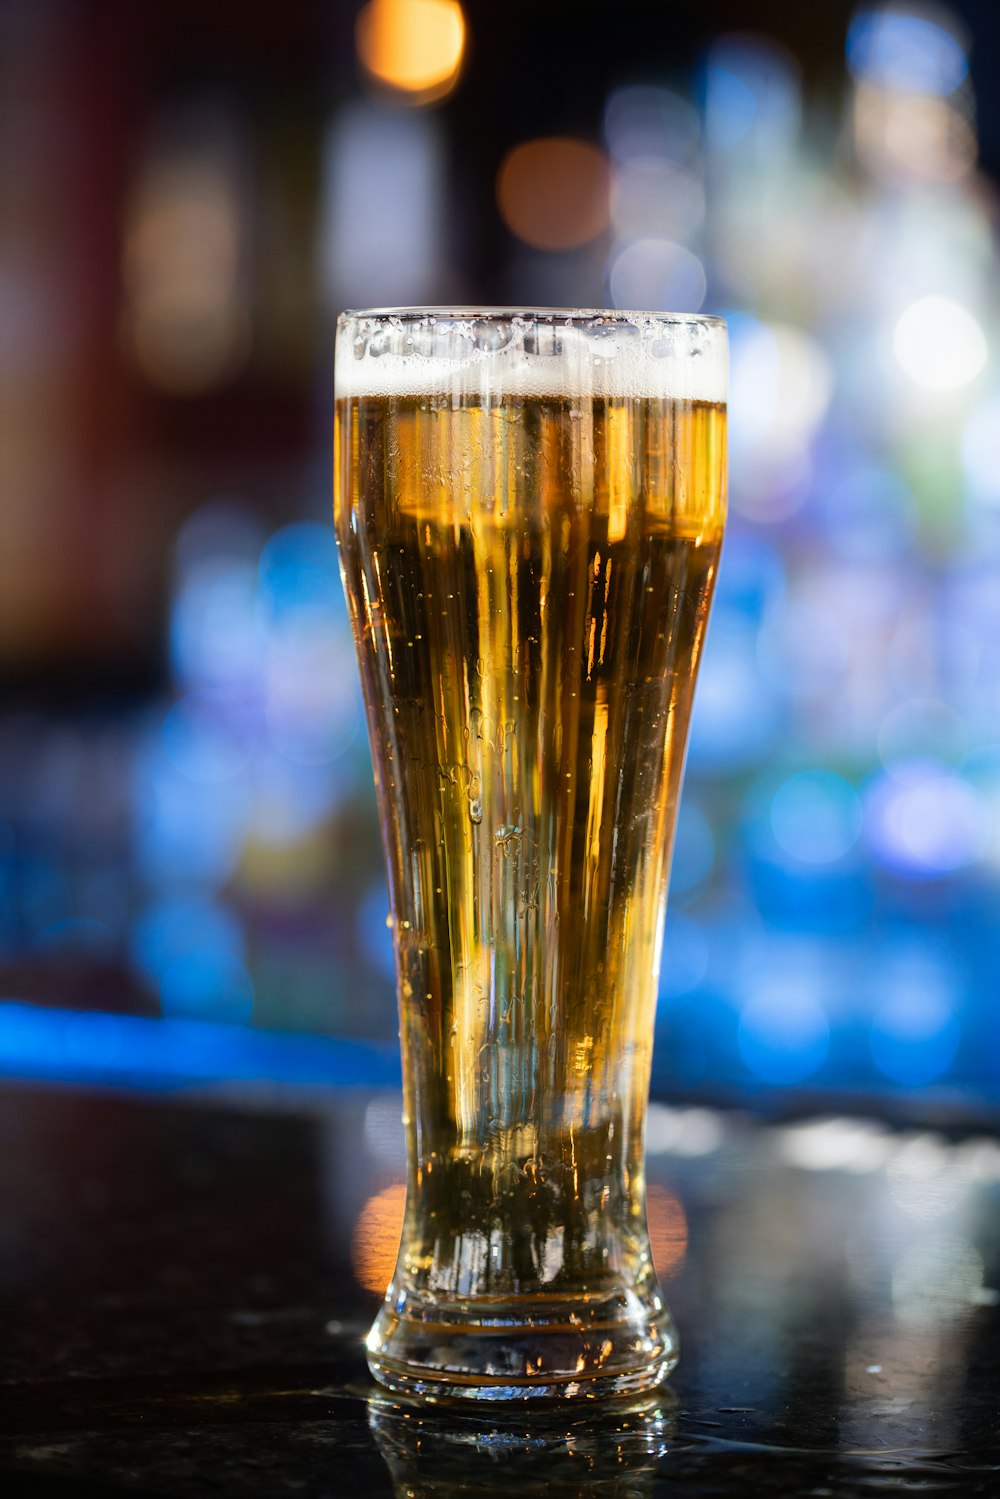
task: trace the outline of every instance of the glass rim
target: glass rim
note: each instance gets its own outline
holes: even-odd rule
[[[694,400],[724,403],[727,398],[728,330],[724,319],[700,314],[571,308],[472,306],[454,307],[423,306],[344,311],[337,321],[333,387],[336,400],[349,395],[428,395],[479,391],[484,398],[566,395]]]
[[[572,308],[533,306],[461,305],[428,305],[345,309],[338,315],[338,324],[367,319],[393,319],[403,322],[416,322],[432,319],[459,322],[474,320],[502,322],[512,322],[518,319],[568,325],[591,323],[597,320],[609,323],[634,324],[637,319],[670,326],[709,326],[725,329],[727,320],[720,315],[698,312],[678,312],[640,309]]]

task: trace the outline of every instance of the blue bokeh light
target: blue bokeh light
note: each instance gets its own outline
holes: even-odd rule
[[[189,896],[172,895],[155,901],[138,917],[133,928],[131,943],[132,960],[138,970],[157,985],[165,972],[179,960],[194,954],[209,954],[218,959],[234,963],[242,961],[245,955],[245,944],[241,926],[235,915],[215,900]]]
[[[671,898],[689,894],[707,881],[712,873],[715,856],[715,841],[709,822],[693,798],[689,796],[681,804],[678,813],[670,877]]]
[[[961,1027],[957,1016],[945,997],[932,992],[904,989],[888,998],[876,1011],[871,1024],[870,1043],[873,1059],[880,1072],[891,1081],[909,1087],[922,1087],[937,1080],[948,1070],[957,1053],[961,1037]]]
[[[759,624],[783,601],[787,587],[786,568],[778,550],[756,534],[739,529],[738,524],[731,524],[726,537],[713,607],[716,612],[732,613]]]
[[[779,704],[762,685],[758,669],[756,632],[750,623],[720,609],[709,625],[692,716],[689,757],[692,768],[723,771],[754,763],[768,751],[780,731]]]
[[[160,974],[159,994],[163,1014],[169,1018],[206,1020],[245,1024],[253,1018],[254,984],[245,965],[224,951],[203,950],[186,953],[171,960]]]
[[[218,885],[236,870],[252,812],[248,776],[239,774],[216,784],[193,779],[170,760],[161,727],[145,736],[136,757],[132,788],[136,853],[139,867],[147,877],[157,882]]]
[[[830,771],[813,770],[798,773],[785,780],[776,790],[770,808],[771,829],[779,847],[794,859],[808,865],[831,864],[843,858],[859,840],[863,823],[863,810],[861,800],[854,788],[846,779]]]
[[[363,714],[349,622],[340,581],[338,555],[332,529],[308,521],[282,527],[264,546],[260,561],[260,588],[267,633],[262,670],[264,718],[272,744],[284,756],[302,765],[323,765],[335,761],[362,736]]]
[[[715,150],[727,150],[745,137],[753,123],[756,110],[756,103],[753,92],[746,82],[729,68],[719,63],[711,63],[707,69],[705,91],[706,132],[708,144]]]
[[[182,576],[172,605],[170,631],[172,665],[178,681],[194,689],[235,693],[251,691],[258,669],[263,640],[257,589],[257,571],[251,561],[209,556],[194,563]]]
[[[368,962],[387,977],[395,980],[395,963],[385,882],[380,880],[372,884],[359,905],[357,915],[357,926],[358,940]]]
[[[776,154],[789,146],[797,133],[801,109],[797,66],[791,56],[777,44],[762,37],[736,36],[722,38],[709,49],[704,72],[704,108],[706,144],[710,151],[725,153],[747,142]]]
[[[742,1059],[753,1075],[764,1083],[785,1085],[801,1083],[815,1074],[825,1063],[829,1049],[830,1027],[826,1012],[818,997],[793,978],[783,981],[776,980],[761,988],[744,1007],[739,1021],[738,1044]]]
[[[228,1024],[60,1010],[0,1000],[0,1070],[5,1075],[89,1081],[143,1089],[185,1087],[235,1080],[272,1086],[277,1083],[333,1087],[398,1088],[400,1077],[398,1045],[278,1033]]]
[[[253,747],[248,735],[239,733],[217,713],[212,713],[207,706],[190,699],[182,699],[169,709],[164,720],[162,730],[164,752],[170,764],[186,778],[207,786],[217,786],[236,777],[247,765]]]
[[[347,626],[347,612],[340,581],[338,552],[332,527],[309,521],[299,521],[281,528],[268,539],[261,551],[259,570],[261,596],[271,616],[279,616],[288,611],[316,610]]]
[[[291,846],[323,825],[339,805],[354,796],[358,782],[355,773],[340,763],[333,772],[327,764],[296,760],[271,745],[257,753],[253,770],[252,826],[254,838],[260,843],[274,847]]]
[[[823,486],[818,496],[819,513],[828,542],[842,557],[869,565],[878,559],[891,560],[904,556],[915,535],[918,519],[915,497],[903,478],[891,468],[863,458],[857,460]]]
[[[914,5],[860,10],[849,26],[846,47],[848,64],[854,76],[883,88],[942,96],[952,93],[968,75],[968,60],[962,43],[954,31],[941,23],[943,12],[932,13]]]
[[[253,1017],[253,983],[245,964],[245,942],[242,927],[236,916],[217,901],[203,897],[168,896],[152,903],[136,921],[132,939],[132,961],[158,993],[163,1014],[172,1017],[246,1023]]]
[[[798,591],[795,597],[784,600],[761,627],[757,643],[757,660],[761,675],[774,693],[798,700],[824,699],[833,692],[846,673],[850,657],[850,643],[843,608],[811,592]]]
[[[682,911],[669,910],[665,924],[659,984],[659,1001],[669,1007],[671,1001],[698,989],[707,975],[709,962],[709,943],[702,925]]]

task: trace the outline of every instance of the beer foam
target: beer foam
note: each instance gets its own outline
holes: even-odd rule
[[[432,308],[345,314],[338,321],[335,368],[336,397],[455,396],[488,402],[508,396],[631,399],[667,399],[724,403],[726,399],[728,366],[726,328],[721,320],[709,317],[630,312],[474,309],[443,312]]]

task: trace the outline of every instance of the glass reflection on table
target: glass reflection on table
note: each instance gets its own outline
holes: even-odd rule
[[[390,1470],[397,1499],[446,1499],[465,1494],[507,1496],[514,1493],[557,1499],[642,1499],[652,1495],[658,1461],[666,1452],[676,1425],[677,1399],[668,1388],[640,1401],[588,1402],[572,1406],[554,1402],[551,1410],[534,1412],[480,1407],[470,1411],[449,1401],[433,1405],[377,1391],[368,1398],[368,1425]]]

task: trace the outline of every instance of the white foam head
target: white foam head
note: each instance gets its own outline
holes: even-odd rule
[[[719,318],[640,312],[426,308],[344,313],[338,321],[335,368],[335,396],[450,396],[494,402],[506,396],[562,396],[572,398],[667,399],[716,402],[726,401],[728,362],[726,326]]]

